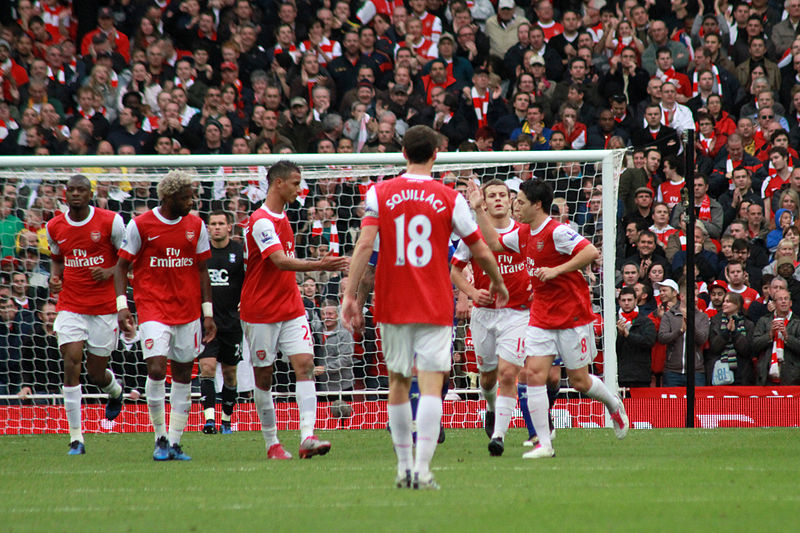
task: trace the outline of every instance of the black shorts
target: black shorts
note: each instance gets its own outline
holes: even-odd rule
[[[220,363],[232,366],[237,365],[241,360],[241,348],[243,340],[243,336],[241,332],[218,332],[215,337],[204,349],[198,356],[199,359],[213,357]]]

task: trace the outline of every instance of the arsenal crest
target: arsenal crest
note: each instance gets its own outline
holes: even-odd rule
[[[94,231],[90,233],[90,237],[93,242],[99,242],[99,241],[101,238],[101,232],[97,231]]]
[[[257,350],[256,353],[256,355],[258,359],[263,361],[266,357],[266,353],[265,350]]]
[[[187,240],[192,241],[195,235],[195,232],[193,231],[186,231],[186,236]]]
[[[543,250],[544,242],[544,241],[539,240],[536,245],[537,251],[541,251],[540,252]]]
[[[146,339],[145,342],[145,347],[148,349],[152,349],[154,345],[154,340],[152,339]]]

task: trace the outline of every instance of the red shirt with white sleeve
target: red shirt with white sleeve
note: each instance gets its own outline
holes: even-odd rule
[[[666,203],[670,210],[681,201],[681,190],[685,184],[685,180],[683,179],[678,182],[666,181],[660,184],[658,188],[657,201]]]
[[[733,288],[729,284],[728,291],[733,292],[741,295],[743,299],[743,307],[744,311],[747,311],[753,302],[763,302],[762,298],[758,291],[751,287],[745,286],[738,290]]]
[[[509,251],[523,254],[527,260],[527,266],[531,276],[533,299],[529,324],[542,329],[570,329],[593,322],[594,318],[592,310],[588,284],[579,270],[562,274],[544,283],[532,274],[539,267],[557,267],[569,261],[571,257],[590,244],[588,240],[567,226],[548,218],[536,229],[526,224],[521,224],[519,228],[501,236],[500,243]]]
[[[393,324],[421,323],[433,325],[451,326],[453,322],[454,304],[452,286],[450,281],[448,252],[451,233],[461,238],[468,246],[480,240],[479,231],[465,199],[457,192],[426,176],[406,173],[396,178],[376,184],[366,194],[366,212],[362,222],[363,226],[377,225],[380,241],[375,280],[375,317],[378,322]]]
[[[157,207],[129,221],[126,231],[125,240],[118,255],[133,264],[133,283],[134,296],[139,322],[155,321],[167,325],[187,324],[200,318],[202,298],[198,262],[207,260],[211,254],[208,234],[204,222],[198,217],[192,214],[172,220],[166,219]]]
[[[275,323],[291,320],[305,315],[305,311],[296,280],[295,272],[278,268],[268,257],[281,249],[289,257],[295,257],[295,246],[294,235],[285,213],[274,213],[263,205],[249,217],[245,233],[245,253],[246,271],[241,295],[240,314],[241,320],[250,323]]]
[[[525,257],[521,253],[494,252],[499,269],[509,293],[509,301],[505,307],[513,309],[526,310],[530,308],[530,277],[527,270]],[[458,246],[452,258],[451,263],[459,268],[464,268],[468,263],[472,264],[475,288],[488,290],[491,280],[473,258],[469,247],[462,241]],[[517,229],[521,226],[519,222],[512,220],[509,226],[497,232],[502,236]],[[474,302],[475,307],[494,307],[494,305],[482,306]]]
[[[122,245],[125,232],[125,226],[119,214],[90,205],[88,218],[81,221],[73,221],[67,213],[62,213],[51,219],[46,226],[47,238],[52,258],[64,263],[63,286],[58,298],[56,310],[88,315],[103,315],[116,313],[115,293],[113,276],[101,281],[95,281],[92,277],[90,269],[94,267],[113,268],[117,261],[117,251]]]

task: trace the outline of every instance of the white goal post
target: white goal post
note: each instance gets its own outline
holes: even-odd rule
[[[14,183],[19,190],[28,187],[28,195],[43,183],[64,183],[73,174],[84,174],[94,182],[134,182],[143,180],[155,183],[169,169],[182,168],[196,176],[200,185],[217,191],[232,182],[241,182],[242,188],[250,181],[253,188],[269,166],[280,160],[289,160],[301,167],[305,182],[313,189],[318,179],[333,178],[340,181],[372,178],[376,181],[398,175],[406,165],[401,153],[371,153],[364,154],[175,155],[109,156],[0,156],[0,184]],[[438,154],[434,174],[456,179],[469,177],[470,173],[478,173],[485,181],[496,175],[501,178],[515,178],[523,167],[539,179],[557,172],[561,164],[568,162],[580,163],[580,176],[593,178],[594,185],[602,185],[602,262],[604,275],[600,275],[600,297],[603,328],[604,381],[613,391],[617,391],[615,278],[617,219],[617,186],[626,150],[586,150],[582,151],[552,151],[444,152]],[[0,390],[0,404],[18,398],[12,389]],[[28,399],[52,399],[59,394],[37,392]],[[64,209],[63,199],[56,197],[57,209]],[[258,194],[251,196],[251,204],[257,205]],[[573,184],[569,194],[580,197]],[[28,207],[36,207],[35,194]],[[0,386],[3,382],[3,369],[0,365]],[[17,238],[17,253],[22,246]]]

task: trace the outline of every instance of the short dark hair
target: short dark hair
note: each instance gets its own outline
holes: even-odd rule
[[[546,213],[550,213],[550,209],[553,201],[553,190],[550,184],[539,179],[532,179],[522,183],[520,186],[520,192],[524,194],[530,203],[534,203],[541,202],[541,208]]]
[[[636,293],[634,288],[632,287],[627,286],[621,288],[619,293],[619,297],[620,297],[627,294],[636,297]]]
[[[232,214],[230,212],[222,210],[223,209],[216,209],[209,213],[209,221],[211,216],[224,216],[229,224],[231,224],[234,222],[234,218]]]
[[[295,172],[299,173],[300,169],[294,162],[287,160],[281,160],[272,165],[269,170],[267,176],[268,184],[270,185],[277,179],[285,180]]]
[[[403,138],[403,150],[407,158],[410,163],[424,163],[433,158],[439,145],[438,133],[430,127],[423,125],[418,125],[409,128]]]
[[[494,178],[484,183],[481,187],[482,191],[485,195],[485,192],[488,187],[497,186],[505,187],[508,193],[509,189],[507,184],[503,181],[497,178]]]

